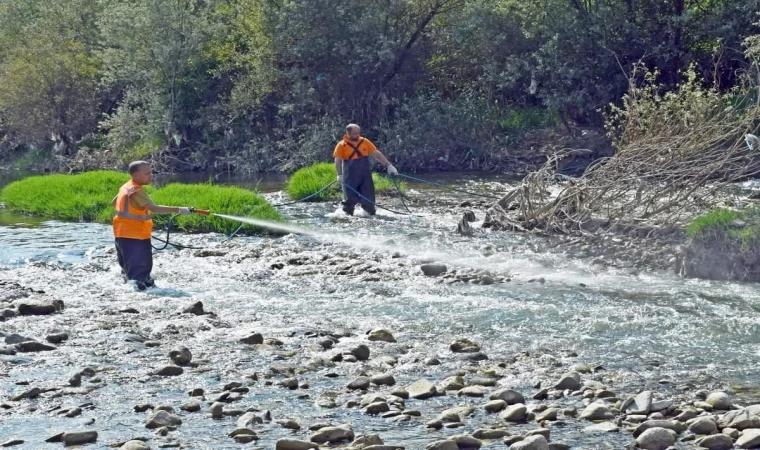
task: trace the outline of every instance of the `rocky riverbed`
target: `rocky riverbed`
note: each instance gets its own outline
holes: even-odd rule
[[[160,287],[142,294],[119,279],[107,226],[54,223],[0,230],[0,445],[38,449],[84,444],[93,448],[292,449],[326,448],[383,449],[407,448],[622,449],[637,442],[641,448],[753,448],[758,419],[756,382],[757,290],[752,286],[679,280],[671,274],[606,268],[562,255],[563,249],[530,237],[476,230],[470,238],[454,233],[461,210],[444,211],[432,203],[414,220],[391,216],[347,221],[324,219],[332,205],[300,205],[289,211],[295,222],[320,232],[313,237],[247,238],[225,242],[218,236],[177,236],[179,242],[206,248],[157,253],[154,273]],[[67,242],[60,245],[42,241],[47,234]]]

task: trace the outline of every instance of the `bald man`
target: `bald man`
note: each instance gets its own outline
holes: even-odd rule
[[[372,177],[370,155],[387,167],[388,174],[392,176],[398,175],[398,171],[376,147],[372,142],[361,136],[361,131],[359,126],[355,124],[349,124],[346,128],[346,133],[334,150],[335,166],[338,177],[337,178],[343,189],[344,198],[342,210],[349,215],[353,215],[357,203],[370,215],[376,215],[374,183]]]

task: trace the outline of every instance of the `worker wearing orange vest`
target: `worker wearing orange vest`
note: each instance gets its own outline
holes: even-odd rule
[[[121,187],[117,196],[113,199],[112,203],[116,210],[116,214],[113,220],[113,225],[118,261],[123,273],[128,280],[134,280],[139,291],[156,285],[151,277],[152,265],[152,256],[151,235],[153,224],[150,212],[167,214],[174,213],[185,215],[192,214],[191,208],[181,207],[172,207],[155,205],[142,187],[151,183],[153,177],[152,168],[148,162],[142,161],[136,161],[129,164],[129,173],[132,179]]]
[[[333,154],[338,181],[342,186],[344,195],[343,210],[347,215],[353,215],[356,205],[359,204],[369,215],[376,215],[374,183],[372,177],[370,155],[387,167],[388,174],[392,176],[398,175],[398,171],[376,147],[372,142],[361,136],[361,131],[359,126],[355,124],[349,124],[346,128],[346,133],[341,141],[337,145]]]

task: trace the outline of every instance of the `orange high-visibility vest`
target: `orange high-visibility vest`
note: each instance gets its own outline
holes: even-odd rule
[[[151,239],[151,235],[153,224],[150,214],[147,208],[139,209],[130,203],[130,195],[139,190],[143,187],[131,180],[120,188],[115,204],[116,214],[113,220],[113,224],[114,234],[116,238],[125,238],[145,240],[146,239]]]

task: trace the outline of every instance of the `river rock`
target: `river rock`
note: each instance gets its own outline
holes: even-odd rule
[[[319,429],[318,431],[310,436],[310,441],[317,443],[338,443],[346,441],[352,441],[355,437],[354,433],[349,425],[341,425],[336,427],[327,427]]]
[[[639,436],[649,429],[656,428],[662,428],[670,430],[676,433],[680,433],[686,430],[686,425],[678,421],[672,420],[648,420],[640,424],[634,431],[633,436],[635,437]]]
[[[521,393],[511,389],[499,389],[491,394],[489,397],[490,400],[503,400],[509,405],[521,403],[525,404],[525,398]]]
[[[4,337],[4,339],[5,343],[11,345],[17,344],[28,341],[32,341],[33,339],[26,337],[16,333],[12,333]]]
[[[210,406],[209,410],[211,417],[215,419],[219,419],[223,417],[224,405],[224,403],[220,402],[215,402]]]
[[[568,389],[572,391],[576,391],[580,389],[581,385],[581,377],[579,373],[571,371],[561,377],[559,381],[555,384],[554,389],[560,390],[564,390]]]
[[[365,345],[361,344],[351,350],[350,353],[359,361],[368,361],[370,357],[370,348]]]
[[[523,404],[516,404],[510,406],[499,415],[499,418],[504,421],[515,422],[523,420],[527,414],[527,407]]]
[[[646,415],[650,413],[652,402],[652,398],[653,394],[652,391],[643,391],[637,395],[633,401],[628,404],[627,408],[624,408],[627,413],[634,415],[641,414]]]
[[[0,448],[12,447],[14,446],[21,445],[25,443],[25,441],[18,439],[11,439],[4,442],[0,443]]]
[[[455,435],[448,438],[456,443],[459,449],[478,449],[482,446],[482,442],[478,439],[468,435]]]
[[[674,431],[663,428],[652,428],[647,430],[639,436],[637,437],[636,442],[641,450],[665,450],[674,445],[676,441],[676,434]]]
[[[499,412],[505,409],[509,405],[503,400],[492,400],[485,404],[483,408],[486,412],[490,413],[494,413]]]
[[[455,442],[451,440],[442,440],[426,445],[424,450],[459,450],[459,446]]]
[[[472,435],[474,438],[484,440],[490,440],[501,439],[511,435],[511,433],[505,430],[501,429],[478,429],[473,432]]]
[[[407,391],[410,397],[417,399],[425,399],[433,397],[436,393],[436,387],[430,381],[426,380],[420,380],[412,384],[407,387]]]
[[[375,434],[371,434],[367,435],[363,435],[357,436],[355,440],[349,446],[359,449],[363,449],[370,446],[377,445],[383,445],[384,443],[380,436]]]
[[[379,374],[371,377],[372,384],[380,386],[391,386],[395,385],[396,381],[392,374],[388,373]]]
[[[253,428],[257,425],[265,423],[263,419],[260,415],[253,412],[247,412],[239,417],[237,421],[237,428]]]
[[[64,310],[64,302],[60,300],[54,300],[53,302],[47,303],[20,303],[18,306],[18,314],[22,316],[43,315],[50,315],[60,311]]]
[[[371,381],[368,377],[361,376],[355,379],[348,384],[347,387],[350,390],[365,390],[370,387]]]
[[[259,333],[254,333],[239,340],[241,343],[249,345],[260,345],[264,343],[264,339],[263,336]]]
[[[549,450],[549,444],[545,437],[540,435],[535,435],[526,437],[518,442],[516,442],[509,446],[509,450]]]
[[[15,345],[19,352],[31,353],[32,352],[51,351],[56,350],[57,347],[33,341],[25,341]]]
[[[11,401],[19,401],[23,399],[33,399],[39,396],[41,389],[37,387],[33,387],[10,398]]]
[[[476,353],[480,351],[480,346],[477,344],[467,339],[457,339],[450,344],[450,350],[455,353]]]
[[[458,391],[457,395],[461,396],[472,397],[485,397],[485,389],[481,386],[468,386]]]
[[[314,443],[310,442],[297,440],[293,439],[283,438],[285,439],[279,439],[276,443],[275,450],[307,450],[318,449],[318,445]]]
[[[739,438],[736,442],[736,446],[741,449],[751,449],[760,447],[760,429],[746,429]]]
[[[464,388],[465,386],[463,378],[460,376],[452,376],[447,378],[441,383],[441,387],[445,390],[459,390]]]
[[[66,432],[62,435],[61,440],[66,446],[82,445],[96,442],[98,437],[97,431],[73,431],[71,432]]]
[[[296,430],[300,430],[301,426],[300,425],[297,421],[290,419],[280,419],[275,422],[279,425],[279,426],[285,429]]]
[[[705,448],[709,450],[730,450],[734,448],[734,443],[732,439],[728,436],[724,434],[714,434],[716,435],[707,436],[703,438],[699,439],[695,442],[700,448]]]
[[[730,398],[727,393],[721,392],[714,392],[709,395],[705,401],[709,404],[716,410],[727,410],[731,409],[732,403]]]
[[[753,414],[745,410],[733,410],[735,411],[730,411],[719,418],[718,422],[718,426],[720,429],[729,428],[733,428],[742,431],[747,429],[760,428],[760,416]]]
[[[459,406],[457,407],[449,408],[440,413],[439,418],[440,419],[445,422],[460,422],[462,417],[468,417],[475,413],[475,409],[470,406]]]
[[[191,412],[197,412],[201,410],[201,405],[196,401],[190,401],[180,406],[180,409],[184,411]]]
[[[165,366],[155,372],[155,375],[168,377],[171,376],[178,376],[183,374],[184,372],[183,368],[178,366]]]
[[[424,264],[420,266],[420,268],[424,275],[430,277],[436,277],[441,275],[447,271],[447,266],[443,264]]]
[[[588,405],[583,411],[579,418],[593,421],[600,420],[609,420],[614,419],[615,415],[606,404],[602,403],[595,402]]]
[[[205,313],[203,303],[199,301],[188,307],[184,308],[182,312],[188,314],[192,314],[197,316],[204,315]]]
[[[150,450],[150,448],[145,442],[138,440],[132,440],[126,442],[119,448],[122,450]]]
[[[165,427],[178,426],[182,424],[182,419],[178,416],[162,410],[159,410],[150,415],[146,420],[146,428],[151,429],[155,429]]]
[[[584,428],[584,432],[593,433],[603,433],[616,432],[621,429],[613,422],[606,421],[602,422]]]
[[[375,402],[368,405],[364,408],[365,413],[371,415],[377,415],[386,412],[390,411],[390,407],[384,400],[379,402]]]
[[[173,363],[179,366],[189,365],[192,360],[192,355],[189,349],[183,346],[173,350],[169,353],[169,357]]]
[[[368,341],[377,341],[384,342],[393,343],[397,342],[395,338],[391,332],[385,329],[372,329],[368,334]]]
[[[688,430],[697,435],[712,435],[718,433],[717,425],[712,417],[699,417],[690,422],[688,426]]]
[[[52,344],[59,344],[69,339],[69,335],[66,333],[57,333],[46,336],[46,341]]]
[[[558,416],[559,410],[556,408],[548,408],[537,416],[535,420],[538,422],[547,421],[556,421]]]

